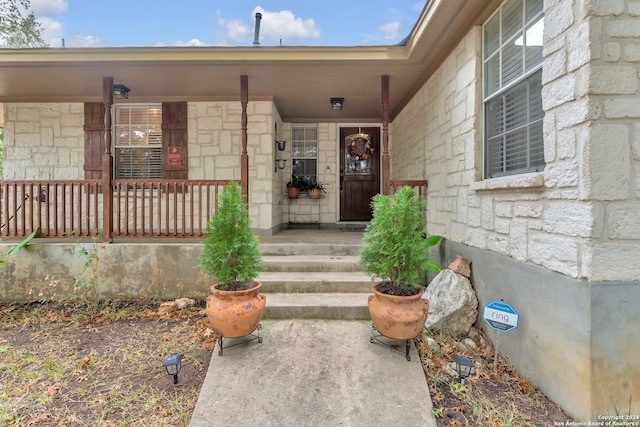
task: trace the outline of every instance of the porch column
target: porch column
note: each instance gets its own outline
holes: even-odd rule
[[[241,75],[241,85],[242,123],[242,142],[241,165],[241,187],[243,191],[245,203],[248,204],[249,192],[248,184],[249,172],[249,162],[247,150],[247,144],[248,140],[247,131],[247,126],[248,120],[247,115],[248,93],[248,75]]]
[[[102,242],[112,242],[113,220],[113,192],[111,187],[111,183],[113,175],[113,158],[111,152],[111,107],[113,103],[113,77],[103,77],[103,84],[104,123],[104,152],[102,160],[102,183],[103,207]]]
[[[387,195],[391,194],[390,179],[390,156],[388,148],[389,140],[388,123],[389,125],[389,75],[383,75],[381,78],[381,92],[383,115],[382,126],[383,124],[382,137],[383,148],[382,159],[382,193]]]

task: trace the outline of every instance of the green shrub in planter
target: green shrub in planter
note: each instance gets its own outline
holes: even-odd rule
[[[415,295],[423,285],[423,281],[427,273],[440,270],[441,266],[430,258],[430,247],[437,245],[442,239],[441,235],[428,237],[423,217],[426,201],[423,197],[418,197],[413,188],[404,186],[393,196],[379,194],[373,197],[373,217],[364,234],[363,239],[366,245],[361,251],[360,262],[366,273],[376,280],[384,282],[377,288],[381,292],[393,295]]]
[[[210,219],[206,231],[207,236],[203,242],[204,247],[200,267],[206,274],[217,279],[219,284],[218,289],[229,291],[241,290],[252,287],[253,285],[248,286],[258,275],[258,271],[262,262],[262,258],[249,216],[248,210],[243,198],[242,190],[237,182],[228,183],[219,196],[217,209]]]

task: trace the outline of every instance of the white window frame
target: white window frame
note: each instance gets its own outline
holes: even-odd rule
[[[163,154],[162,135],[162,104],[114,104],[113,109],[113,121],[112,142],[114,162],[114,179],[162,180],[162,158]],[[127,153],[120,154],[119,150],[131,150],[142,152],[147,161],[138,161],[137,166],[134,162],[134,155],[130,157],[132,163],[127,167],[122,165],[121,157]],[[145,110],[143,119],[133,122],[131,112]],[[124,122],[120,120],[125,109],[129,111],[129,120]]]
[[[292,124],[291,139],[292,176],[301,176],[306,178],[312,183],[318,183],[318,153],[319,149],[318,128],[318,124],[297,124]],[[304,166],[314,163],[313,170],[309,167]]]
[[[543,0],[506,0],[483,26],[482,56],[483,60],[484,162],[484,177],[489,178],[540,171],[545,168],[542,129],[543,114],[541,97],[542,47],[542,30],[544,23]],[[520,110],[508,110],[509,105],[516,105]],[[512,13],[517,7],[521,7],[520,13]]]

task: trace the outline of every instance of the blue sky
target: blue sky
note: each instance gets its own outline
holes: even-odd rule
[[[164,0],[112,0],[108,1],[88,0],[31,0],[31,6],[45,30],[45,41],[52,47],[61,47],[63,38],[67,47],[181,46],[252,46],[254,33],[255,13],[262,12],[260,43],[264,46],[287,45],[332,46],[359,45],[382,45],[398,43],[409,34],[425,4],[425,0],[324,0],[318,1],[300,0],[251,2],[244,0],[185,0],[180,2]]]

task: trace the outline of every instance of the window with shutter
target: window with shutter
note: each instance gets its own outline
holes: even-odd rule
[[[114,179],[162,179],[162,109],[160,104],[119,104],[114,106],[113,142],[114,174]]]
[[[545,166],[542,131],[542,122],[543,118],[541,73],[542,65],[543,0],[506,0],[483,27],[483,70],[485,145],[485,174],[487,178],[542,170]]]

